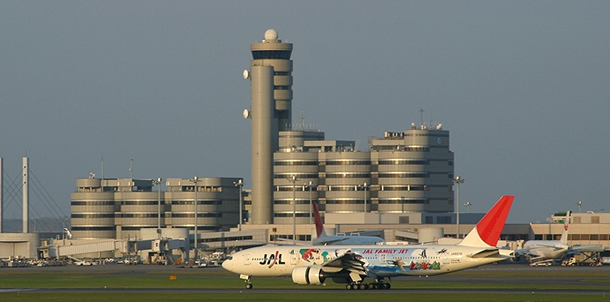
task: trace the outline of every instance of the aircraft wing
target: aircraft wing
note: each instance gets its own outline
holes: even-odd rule
[[[542,255],[538,252],[536,252],[537,250],[537,248],[528,248],[524,249],[519,249],[515,250],[515,255],[518,256],[524,256],[528,257],[533,258],[541,256]]]
[[[366,275],[366,269],[364,266],[365,263],[358,258],[360,256],[348,251],[344,254],[322,265],[324,271],[331,272],[339,272],[343,270],[347,271],[361,275]]]
[[[602,252],[604,251],[604,247],[602,245],[596,244],[592,244],[588,245],[574,245],[570,247],[570,251],[573,252]]]
[[[332,245],[338,242],[344,241],[351,238],[345,236],[340,236],[345,238],[339,238],[336,236],[330,237],[332,236],[325,236],[327,237],[323,237],[314,239],[314,244],[317,245]]]
[[[283,242],[287,242],[285,243],[270,242],[270,244],[278,245],[283,246],[295,245],[300,246],[310,246],[312,242],[299,240],[295,240],[284,238],[277,238],[277,240]]]

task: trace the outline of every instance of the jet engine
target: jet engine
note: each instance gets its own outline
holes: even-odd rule
[[[292,279],[295,284],[299,284],[306,285],[313,284],[317,285],[323,283],[327,277],[321,267],[315,266],[302,266],[300,267],[296,267],[292,272]]]

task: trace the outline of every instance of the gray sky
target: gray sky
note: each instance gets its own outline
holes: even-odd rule
[[[583,210],[610,210],[610,134],[610,1],[173,1],[0,1],[0,154],[5,160],[5,175],[19,177],[22,156],[29,156],[32,173],[69,217],[70,195],[76,188],[76,179],[101,174],[101,157],[106,177],[129,177],[130,158],[134,158],[134,178],[208,177],[243,177],[250,188],[250,121],[242,119],[242,110],[249,107],[249,83],[242,78],[242,71],[250,66],[249,44],[261,40],[266,29],[276,28],[281,40],[293,43],[294,79],[293,121],[303,112],[306,123],[315,124],[331,139],[360,140],[360,149],[366,149],[369,136],[382,136],[384,131],[401,131],[420,121],[420,108],[424,108],[424,121],[442,123],[451,136],[451,149],[455,154],[455,173],[467,180],[460,188],[462,203],[472,202],[471,212],[486,212],[502,194],[516,195],[509,222],[544,222],[554,211],[577,210],[576,202],[583,201]],[[21,217],[14,201],[5,209],[7,217]],[[32,195],[32,204],[40,208],[41,201]]]

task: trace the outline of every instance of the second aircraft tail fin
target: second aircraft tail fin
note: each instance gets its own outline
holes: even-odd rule
[[[566,244],[567,244],[568,238],[568,233],[569,225],[571,217],[571,211],[567,211],[565,220],[564,221],[564,226],[560,240],[561,243]]]
[[[312,204],[313,209],[314,213],[314,218],[317,238],[321,238],[327,236],[325,231],[317,205],[317,202],[313,201]]]

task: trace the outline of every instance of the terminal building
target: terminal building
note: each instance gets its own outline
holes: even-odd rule
[[[252,56],[249,69],[242,74],[251,84],[251,108],[244,111],[244,117],[252,120],[251,190],[244,190],[243,178],[196,177],[192,178],[148,179],[90,177],[76,179],[76,189],[71,196],[71,238],[49,242],[45,255],[65,255],[80,248],[69,246],[89,242],[108,246],[80,250],[83,254],[92,257],[115,254],[119,246],[128,253],[139,250],[159,255],[164,251],[160,246],[177,247],[187,253],[196,245],[198,249],[225,250],[239,249],[279,239],[311,240],[315,236],[311,203],[317,202],[329,233],[361,233],[376,234],[388,241],[415,242],[422,241],[421,232],[438,237],[464,237],[484,214],[478,213],[462,213],[459,220],[462,226],[458,227],[454,163],[454,155],[450,148],[450,134],[441,124],[406,124],[406,130],[385,132],[379,137],[371,137],[365,150],[358,150],[354,140],[329,140],[323,131],[292,125],[292,44],[281,42],[276,30],[266,31],[262,41],[250,45]],[[599,244],[610,248],[610,214],[596,213],[573,213],[570,244]],[[556,215],[547,224],[507,224],[501,236],[502,240],[558,239],[566,216]],[[0,253],[11,248],[0,241]],[[142,248],[134,248],[133,243],[139,241]],[[172,238],[184,241],[175,243]],[[7,237],[6,242],[16,241]]]

